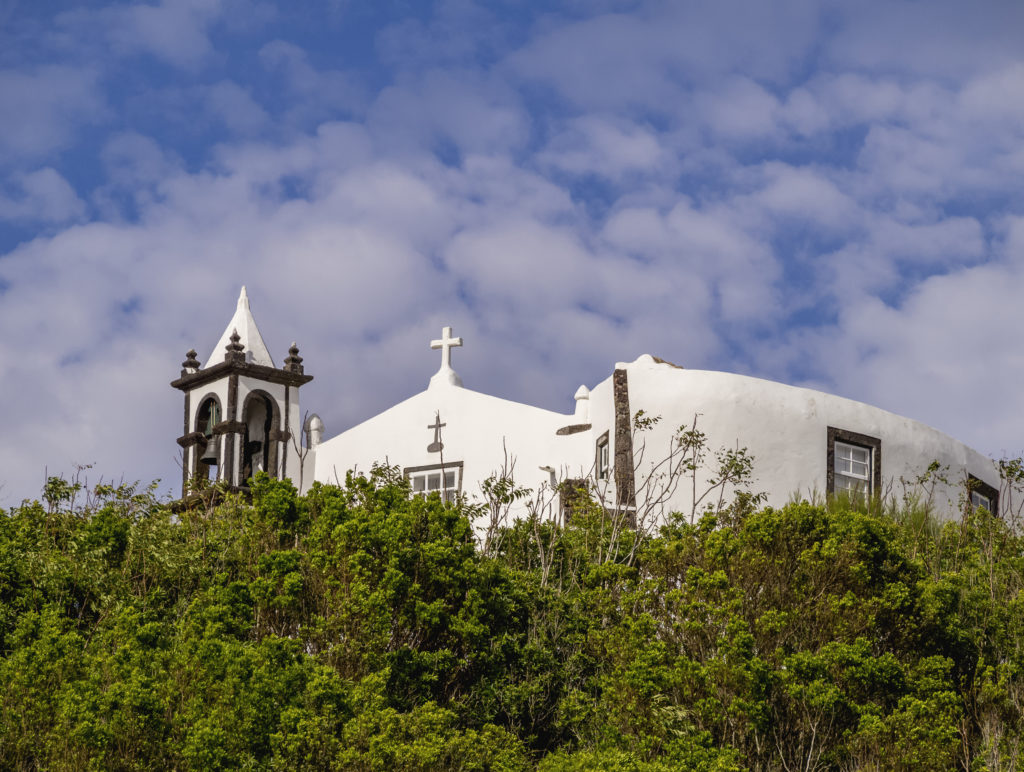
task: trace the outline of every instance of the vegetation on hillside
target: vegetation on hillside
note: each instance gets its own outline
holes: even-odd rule
[[[397,471],[383,468],[340,487],[317,484],[303,497],[289,483],[258,476],[249,501],[231,496],[177,512],[130,485],[86,489],[51,479],[41,501],[14,508],[0,522],[0,766],[14,770],[146,769],[561,770],[1012,770],[1024,764],[1024,537],[982,509],[940,526],[919,510],[883,513],[842,501],[764,509],[739,505],[697,519],[679,518],[636,547],[610,550],[600,511],[580,505],[565,525],[520,521],[479,549],[464,506],[412,497]]]

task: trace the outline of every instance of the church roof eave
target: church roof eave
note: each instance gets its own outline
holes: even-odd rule
[[[198,386],[220,379],[227,375],[234,374],[252,377],[272,383],[298,387],[313,380],[314,376],[268,366],[246,362],[220,362],[213,365],[185,375],[171,382],[170,386],[183,391],[187,391]]]

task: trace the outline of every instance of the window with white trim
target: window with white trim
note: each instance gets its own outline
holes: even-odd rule
[[[605,432],[597,441],[595,462],[596,466],[596,475],[598,480],[608,480],[610,471],[610,454],[609,433]]]
[[[830,494],[844,492],[849,495],[868,497],[878,493],[881,483],[881,440],[875,437],[829,426],[827,430],[827,470],[826,491]]]
[[[836,441],[834,447],[835,460],[834,473],[834,492],[845,491],[851,494],[863,495],[872,493],[871,486],[872,452],[870,448]]]
[[[967,475],[967,485],[969,493],[970,505],[972,510],[983,507],[990,513],[994,514],[998,514],[998,507],[999,493],[997,489],[971,474]]]
[[[462,462],[451,463],[409,468],[405,469],[405,475],[409,482],[411,491],[414,496],[426,497],[435,492],[445,501],[451,503],[455,501],[461,488]]]
[[[992,512],[993,508],[993,503],[991,498],[976,490],[971,490],[971,502],[972,508],[984,507],[987,511]]]

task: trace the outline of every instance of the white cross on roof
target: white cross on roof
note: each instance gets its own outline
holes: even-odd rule
[[[442,369],[451,367],[451,348],[463,346],[463,341],[461,337],[455,338],[451,338],[452,326],[445,326],[442,331],[442,338],[431,341],[430,345],[431,349],[442,349]]]
[[[442,338],[431,341],[430,345],[431,349],[442,349],[442,360],[440,369],[431,379],[430,384],[445,383],[462,387],[462,382],[451,366],[451,349],[464,345],[461,337],[456,338],[452,337],[452,326],[447,326],[442,329]]]

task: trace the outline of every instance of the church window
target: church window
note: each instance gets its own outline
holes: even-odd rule
[[[405,469],[405,476],[409,481],[411,492],[416,496],[426,497],[435,492],[445,501],[450,503],[455,501],[461,488],[462,462],[451,463],[409,468]]]
[[[968,474],[967,483],[971,508],[975,509],[982,507],[991,513],[996,514],[998,507],[998,491],[994,488],[973,475]]]
[[[852,496],[871,496],[879,490],[881,479],[881,441],[876,438],[828,426],[827,435],[827,491],[832,494],[844,492]]]
[[[247,480],[260,471],[265,471],[272,477],[277,477],[277,457],[275,443],[271,439],[271,431],[277,427],[277,414],[275,402],[264,392],[252,392],[246,399],[243,415],[244,430],[243,435],[241,480]]]
[[[851,492],[859,492],[870,491],[870,471],[871,449],[839,442],[835,443],[835,491],[845,490]]]
[[[201,404],[197,414],[196,431],[202,432],[207,437],[212,436],[214,427],[220,422],[220,407],[215,397],[209,397]]]
[[[215,396],[209,396],[202,401],[196,415],[195,430],[203,434],[206,440],[200,447],[201,455],[197,457],[195,467],[196,476],[202,479],[209,480],[211,476],[211,467],[218,464],[216,441],[214,434],[214,427],[221,422],[220,405]]]
[[[596,452],[596,471],[598,480],[605,480],[609,479],[610,469],[610,456],[609,433],[605,432],[597,441]]]

